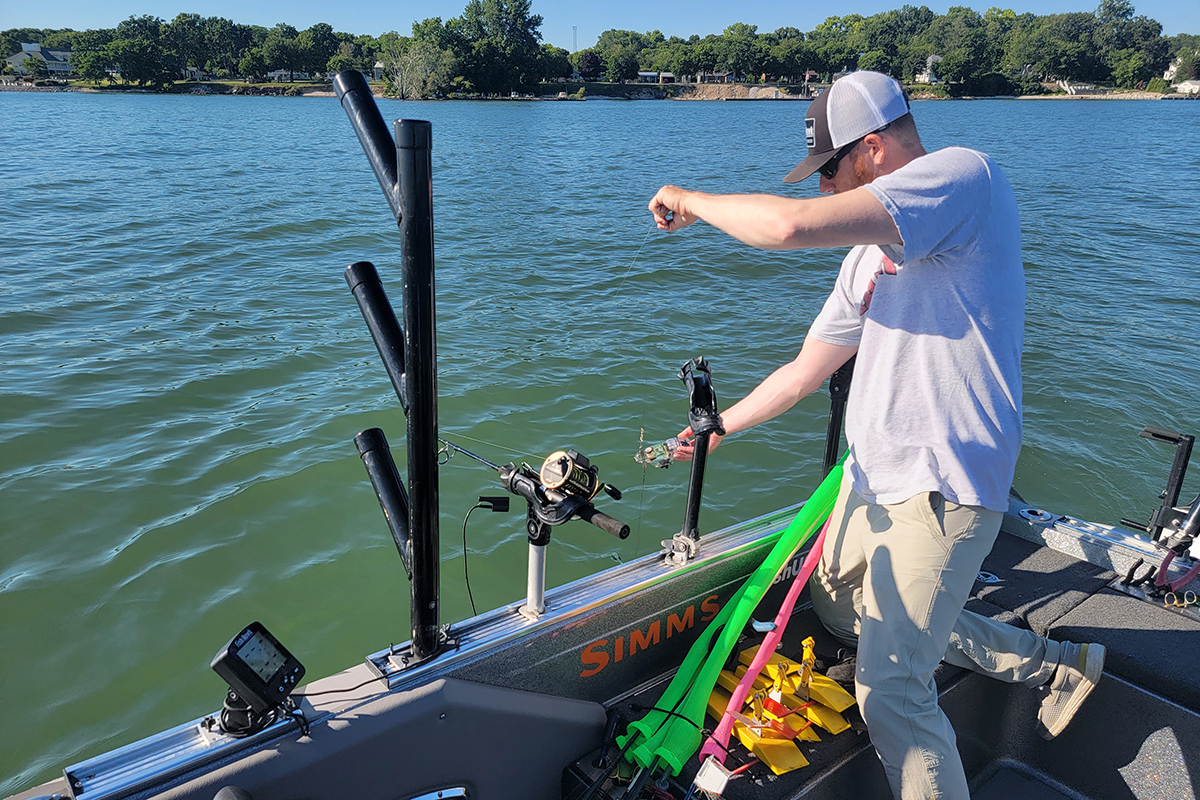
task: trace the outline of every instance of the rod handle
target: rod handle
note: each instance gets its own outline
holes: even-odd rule
[[[1187,438],[1189,438],[1177,432],[1167,430],[1147,425],[1139,435],[1144,438],[1171,444],[1177,444]]]
[[[590,504],[581,508],[577,513],[579,517],[606,532],[623,540],[630,536],[630,527],[626,524],[597,510]]]

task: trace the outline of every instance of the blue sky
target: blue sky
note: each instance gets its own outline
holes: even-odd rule
[[[325,21],[339,31],[377,35],[392,29],[407,35],[414,20],[437,16],[446,19],[460,14],[467,0],[403,0],[372,4],[301,0],[283,3],[260,0],[111,0],[101,3],[91,0],[60,0],[38,3],[27,0],[0,0],[0,29],[25,27],[81,29],[111,27],[131,15],[151,14],[169,20],[181,12],[227,17],[238,23],[271,26],[282,21],[301,29]],[[668,36],[719,33],[730,24],[743,21],[767,32],[787,25],[808,31],[832,14],[858,13],[867,16],[902,6],[905,0],[857,0],[848,4],[803,4],[781,0],[749,0],[739,3],[699,0],[689,3],[652,3],[616,0],[583,3],[564,0],[533,0],[533,12],[543,16],[543,41],[572,50],[573,25],[577,27],[578,47],[593,45],[601,31],[612,28],[646,31],[658,29]],[[1160,21],[1167,36],[1179,33],[1200,34],[1200,3],[1195,0],[1135,0],[1135,11]],[[949,5],[966,5],[982,12],[992,5],[1037,14],[1094,10],[1100,0],[1050,0],[1010,4],[1000,0],[972,3],[959,0],[950,4],[927,3],[936,13],[945,13]]]

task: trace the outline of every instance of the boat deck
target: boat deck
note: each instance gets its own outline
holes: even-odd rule
[[[1190,671],[1200,658],[1200,621],[1193,610],[1166,609],[1161,602],[1121,591],[1119,571],[1043,546],[1045,535],[1062,535],[1061,522],[1038,527],[1009,524],[984,564],[967,609],[1060,640],[1100,642],[1107,647],[1106,675],[1069,728],[1053,742],[1043,741],[1033,729],[1040,696],[1039,691],[1003,683],[943,664],[936,673],[941,705],[953,723],[974,800],[1059,800],[1063,798],[1194,798],[1200,795],[1200,691]],[[822,742],[801,745],[811,765],[778,778],[759,762],[731,781],[723,796],[732,800],[777,800],[795,798],[890,797],[890,791],[861,719],[852,714],[853,729],[833,738],[822,732]],[[838,645],[823,629],[810,607],[802,607],[790,623],[780,651],[798,655],[803,637],[815,636],[818,653],[835,653]],[[633,720],[645,713],[669,681],[669,673],[631,697],[622,698],[612,706]],[[593,774],[591,756],[576,763],[564,789],[564,799],[582,795],[580,777]],[[672,784],[676,797],[683,797],[698,764],[694,763]],[[733,768],[754,759],[735,741],[727,764]]]

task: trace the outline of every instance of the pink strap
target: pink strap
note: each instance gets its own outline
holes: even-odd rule
[[[827,519],[814,544],[808,553],[799,572],[795,577],[774,621],[774,629],[767,634],[743,677],[733,692],[724,714],[718,726],[700,749],[699,758],[702,762],[710,755],[723,764],[727,753],[735,715],[739,713],[752,688],[753,684],[781,639],[795,604],[819,560],[829,523]]]

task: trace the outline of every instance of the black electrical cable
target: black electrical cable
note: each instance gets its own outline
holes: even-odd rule
[[[467,560],[468,553],[466,535],[467,523],[471,514],[477,509],[486,508],[492,508],[491,504],[481,502],[470,509],[465,516],[463,525],[462,536],[463,550],[464,576],[466,587],[472,610],[472,616],[477,616],[476,608],[474,602],[469,580],[469,576]]]
[[[288,715],[298,723],[302,736],[311,736],[311,724],[297,703],[289,696],[285,707],[288,711]]]
[[[352,687],[324,691],[312,693],[294,693],[289,696],[305,698],[334,694],[344,693],[357,690],[374,682],[387,679],[380,677],[374,677],[362,683]]]
[[[684,715],[678,714],[675,710],[664,712],[669,716],[677,717],[685,721],[694,727],[696,727],[702,731],[706,730]],[[631,703],[628,707],[634,711],[652,711],[656,708],[652,706],[649,707]],[[677,702],[676,708],[679,706]]]
[[[585,788],[584,793],[577,800],[590,800],[595,794],[603,783],[609,776],[608,771],[602,771],[601,775]],[[678,716],[695,725],[691,720],[682,715],[676,713],[678,708],[686,697],[688,693],[684,692],[669,711],[665,712],[668,717],[673,716]],[[711,656],[716,642],[725,626],[726,622],[722,622],[715,631],[707,649],[708,656]],[[625,756],[637,737],[631,735],[627,739],[626,743],[619,753],[617,759],[618,765]],[[654,732],[657,733],[666,721],[665,719]],[[697,726],[702,732],[704,729]],[[630,704],[632,709],[634,704]]]
[[[277,708],[261,713],[254,711],[246,701],[236,694],[233,690],[229,690],[218,718],[220,730],[227,735],[233,738],[244,738],[255,734],[263,730],[277,719]]]

